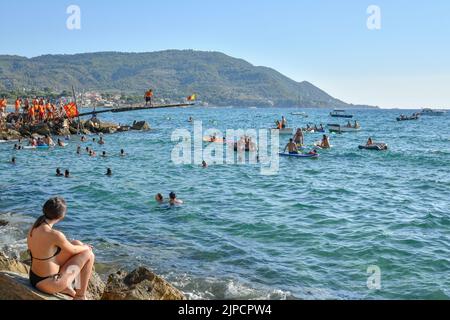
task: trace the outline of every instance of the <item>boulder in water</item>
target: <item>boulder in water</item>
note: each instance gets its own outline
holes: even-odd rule
[[[30,127],[30,132],[45,136],[46,135],[50,135],[51,133],[50,126],[49,128],[48,124],[42,123],[44,124],[38,124]]]
[[[144,267],[141,267],[129,273],[120,270],[117,273],[110,275],[105,289],[102,296],[102,300],[187,300],[182,292],[175,288],[165,280]]]
[[[137,122],[134,122],[131,128],[132,130],[136,130],[138,131],[142,130],[147,131],[145,130],[150,130],[150,125],[145,121],[141,121]]]

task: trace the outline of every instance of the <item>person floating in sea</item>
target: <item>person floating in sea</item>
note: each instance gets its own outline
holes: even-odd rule
[[[183,201],[178,199],[177,198],[176,194],[173,192],[172,191],[169,195],[169,204],[172,205],[179,205],[183,204]]]
[[[82,136],[80,140],[82,141],[80,142],[86,142],[87,140],[85,136]]]
[[[77,154],[81,154],[81,146],[78,145],[77,148],[76,154],[77,152]]]
[[[98,144],[103,145],[105,144],[105,142],[103,138],[104,137],[100,137],[99,142],[98,140]]]
[[[120,156],[125,156],[126,154],[124,150],[125,149],[121,149],[120,154]]]
[[[164,203],[164,199],[161,193],[159,193],[155,195],[155,198],[156,202],[160,203],[158,204],[162,204]]]
[[[16,165],[16,158],[14,157],[12,157],[11,162],[12,165]]]
[[[27,243],[31,260],[31,269],[29,275],[30,284],[39,291],[49,294],[61,293],[71,296],[75,300],[86,300],[87,287],[91,276],[95,259],[92,246],[84,244],[79,241],[68,241],[63,233],[52,228],[64,219],[67,211],[67,204],[63,198],[56,197],[48,200],[43,207],[43,215],[38,218],[28,233],[27,239]],[[76,279],[78,284],[75,290],[72,286]]]
[[[107,151],[103,151],[101,157],[106,158],[107,157],[106,152]]]
[[[51,146],[55,146],[55,144],[52,138],[50,137],[52,136],[47,135],[43,138],[45,139],[43,140],[45,144],[51,147]],[[60,141],[58,138],[58,143],[59,145],[59,141]]]
[[[91,149],[90,151],[89,149],[89,156],[92,157],[96,157],[96,152],[95,151]]]
[[[57,177],[61,177],[65,175],[64,174],[63,175],[60,169],[61,168],[57,168],[56,171],[56,175]]]
[[[313,149],[313,150],[308,153],[308,154],[313,155],[317,155],[318,154],[316,149]]]
[[[64,177],[66,178],[70,178],[71,176],[70,175],[70,171],[69,170],[65,170]]]
[[[202,166],[203,168],[207,168],[208,167],[208,163],[207,165],[206,161],[203,160],[202,162]]]
[[[296,143],[298,147],[302,147],[304,144],[304,136],[303,131],[300,127],[299,129],[297,129],[296,133],[293,138],[295,143]]]
[[[85,147],[87,148],[85,149],[88,154],[90,152],[90,148],[89,147]]]
[[[146,107],[149,103],[151,107],[152,105],[153,91],[154,90],[150,89],[145,93],[144,99],[145,97]]]
[[[290,142],[285,146],[284,151],[285,153],[287,149],[289,152],[289,154],[297,154],[299,153],[296,142],[295,144],[292,138],[288,141]]]
[[[323,135],[322,139],[320,143],[319,145],[318,143],[318,147],[322,148],[323,149],[327,149],[331,148],[330,142],[329,141],[329,137],[327,135]]]
[[[63,141],[58,138],[57,141],[57,145],[60,147],[65,147],[65,145]]]
[[[188,120],[188,122],[193,122],[193,118],[191,115]]]
[[[112,170],[109,168],[107,168],[106,176],[112,176]]]
[[[366,145],[367,146],[372,146],[374,144],[372,139],[373,138],[369,137],[367,142]]]

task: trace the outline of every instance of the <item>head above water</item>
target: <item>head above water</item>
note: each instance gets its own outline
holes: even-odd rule
[[[171,200],[175,200],[176,198],[176,194],[173,192],[172,191],[169,195],[169,197]]]
[[[61,172],[60,168],[57,168],[56,170],[56,174],[59,175],[61,174]]]
[[[159,194],[156,194],[155,199],[156,201],[161,202],[164,200],[164,199],[161,193],[157,193]]]
[[[69,170],[65,170],[64,176],[67,177],[71,176],[70,175],[70,171]]]

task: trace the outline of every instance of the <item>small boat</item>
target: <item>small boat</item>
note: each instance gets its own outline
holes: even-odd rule
[[[315,159],[319,158],[319,154],[303,154],[299,153],[297,154],[283,153],[279,153],[280,156],[285,157],[291,157],[302,158]]]
[[[274,130],[278,131],[280,135],[292,135],[294,134],[294,130],[291,128],[285,128],[281,129],[275,128],[271,128],[271,130]]]
[[[366,150],[373,150],[380,151],[387,150],[388,148],[387,144],[383,143],[372,143],[374,144],[367,146],[369,145],[360,145],[359,148],[361,150],[365,149]]]
[[[421,112],[420,114],[423,116],[442,116],[446,114],[446,111],[440,110],[434,110],[430,108],[424,108]]]
[[[396,120],[399,121],[406,121],[417,120],[419,119],[419,115],[413,115],[409,117],[403,116],[397,117]]]
[[[336,109],[330,113],[331,118],[332,117],[349,118],[353,118],[353,115],[347,114],[345,110],[342,110]]]
[[[327,126],[330,132],[333,133],[339,133],[352,132],[356,132],[361,131],[361,127],[356,127],[358,128],[346,126],[342,126],[338,124],[328,124]]]
[[[307,118],[308,116],[309,115],[304,112],[292,112],[291,115],[296,116],[302,116]]]

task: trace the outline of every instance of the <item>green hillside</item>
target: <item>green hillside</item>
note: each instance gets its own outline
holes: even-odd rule
[[[270,68],[254,66],[243,60],[230,57],[222,53],[185,50],[170,50],[150,53],[129,53],[107,52],[67,55],[47,55],[29,59],[17,56],[0,56],[0,90],[16,90],[29,89],[62,91],[70,89],[73,84],[78,90],[95,90],[105,92],[114,92],[132,95],[142,95],[144,91],[150,87],[154,89],[156,96],[175,99],[185,97],[196,92],[199,100],[215,105],[260,106],[285,106],[343,108],[354,107],[334,98],[308,82],[296,82]]]

